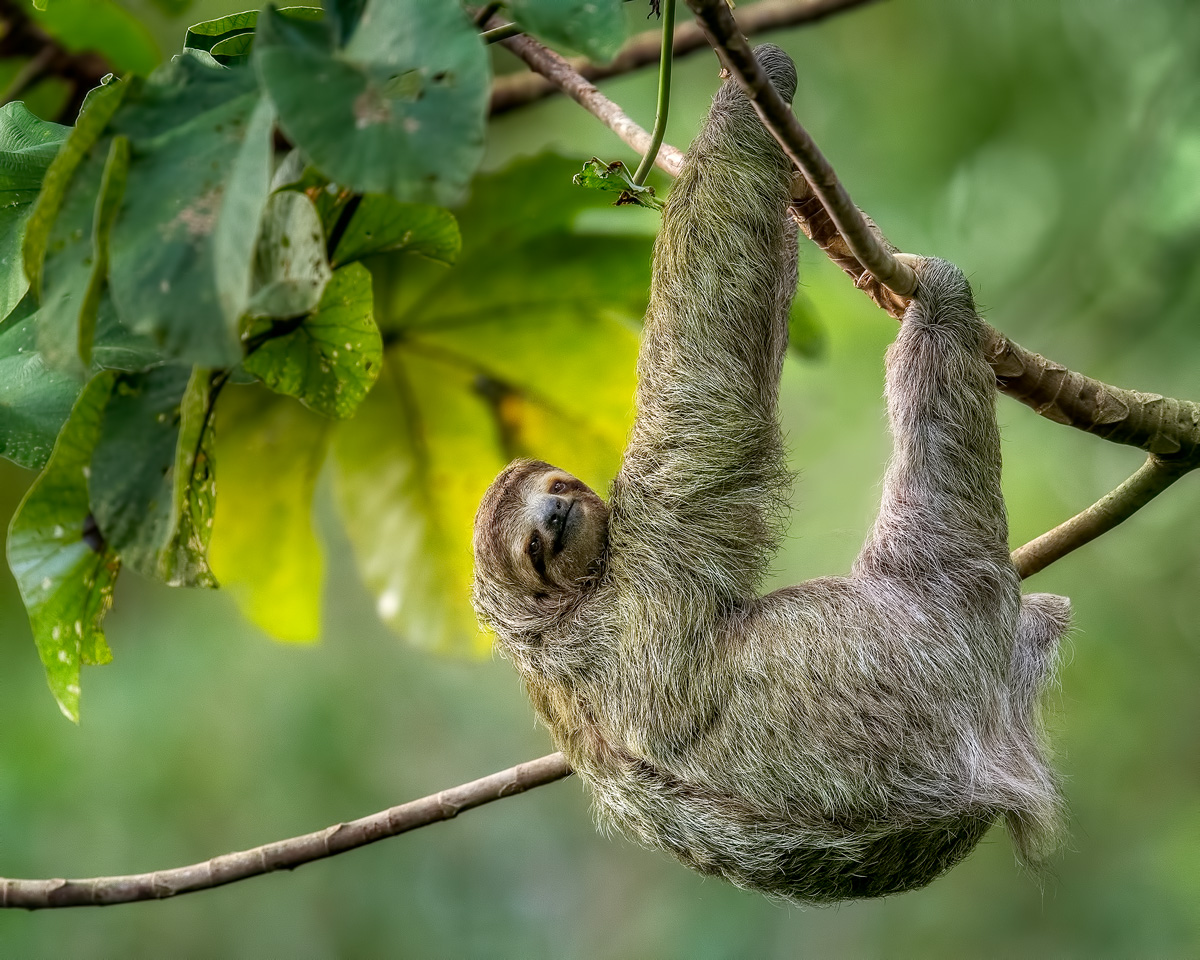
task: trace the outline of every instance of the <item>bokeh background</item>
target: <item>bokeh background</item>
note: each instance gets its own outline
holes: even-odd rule
[[[1072,596],[1076,623],[1050,708],[1071,814],[1071,845],[1042,882],[1021,874],[1000,828],[963,864],[925,890],[880,902],[801,910],[742,892],[593,829],[580,783],[571,779],[333,860],[169,902],[32,914],[0,912],[0,954],[13,957],[737,957],[1196,956],[1200,948],[1200,636],[1200,482],[1189,476],[1117,530],[1038,575],[1029,586]],[[902,249],[951,258],[966,270],[990,322],[1028,347],[1113,384],[1200,399],[1200,8],[1187,0],[1014,0],[1001,4],[893,0],[770,37],[794,55],[802,77],[795,107],[855,197]],[[324,639],[311,649],[276,645],[244,623],[225,594],[173,591],[126,575],[107,625],[115,663],[87,673],[84,725],[65,722],[49,695],[13,581],[0,573],[0,874],[19,877],[105,875],[174,866],[352,818],[550,751],[509,666],[501,660],[455,661],[410,648],[378,623],[323,491],[318,512],[328,551]],[[788,362],[781,405],[797,480],[791,533],[774,571],[775,585],[847,568],[869,525],[888,448],[880,396],[882,353],[896,328],[811,247],[802,247],[802,284],[824,336],[819,358]],[[1059,427],[1002,398],[1006,489],[1015,546],[1083,508],[1134,470],[1141,454]],[[500,118],[490,130],[488,168],[549,148],[574,156],[632,159],[617,139],[574,105],[557,99]],[[668,141],[685,147],[717,83],[714,57],[703,52],[679,62]],[[649,71],[603,85],[641,123],[652,123],[655,79]],[[174,50],[187,22],[236,11],[242,3],[201,0],[181,20],[147,19],[164,52]],[[10,516],[30,476],[0,464],[0,514]]]

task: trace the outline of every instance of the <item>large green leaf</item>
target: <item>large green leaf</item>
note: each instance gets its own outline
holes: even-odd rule
[[[108,401],[115,373],[97,375],[81,395],[59,437],[46,468],[30,488],[9,525],[7,550],[9,562],[26,607],[38,650],[51,689],[65,716],[79,722],[80,670],[82,664],[102,664],[111,659],[100,623],[111,604],[112,587],[119,569],[119,558],[104,542],[90,517],[86,473],[99,432],[102,412]]]
[[[85,296],[79,313],[77,332],[79,358],[85,366],[91,363],[100,300],[106,289],[109,258],[109,234],[123,198],[129,163],[129,140],[122,135],[111,138],[100,182],[92,223],[92,261]]]
[[[631,418],[637,354],[636,322],[644,311],[649,282],[650,238],[615,235],[579,235],[570,226],[583,210],[605,205],[604,196],[572,187],[571,178],[578,164],[555,156],[521,161],[505,172],[477,179],[471,202],[459,215],[465,246],[454,269],[412,269],[380,320],[381,327],[397,339],[397,350],[436,352],[606,438],[616,452],[623,448]]]
[[[461,247],[461,238],[457,222],[449,211],[439,207],[402,203],[383,195],[367,195],[362,198],[337,246],[332,258],[333,265],[337,266],[384,252],[415,253],[446,264],[454,263]]]
[[[185,48],[211,51],[214,46],[224,40],[253,33],[258,19],[258,10],[251,10],[195,24],[186,31],[184,43]]]
[[[28,285],[22,262],[22,248],[26,224],[48,168],[69,132],[69,128],[41,120],[28,111],[21,102],[11,102],[0,107],[0,319],[6,317],[25,295]]]
[[[270,4],[259,18],[254,58],[264,86],[275,103],[284,132],[330,179],[361,192],[387,193],[399,200],[445,204],[458,200],[482,156],[489,80],[488,56],[477,32],[457,3],[422,0],[370,0],[352,37],[342,49],[335,48],[335,31],[327,22],[319,27],[288,21]]]
[[[484,652],[490,642],[478,632],[468,601],[471,571],[470,538],[474,509],[492,477],[506,462],[494,444],[495,433],[488,401],[474,392],[470,373],[451,365],[394,358],[355,418],[339,426],[335,435],[335,495],[363,579],[375,596],[378,615],[411,643],[435,649]]]
[[[637,348],[636,322],[644,310],[649,278],[650,238],[618,235],[582,236],[571,227],[581,213],[604,203],[604,198],[570,185],[578,162],[546,157],[521,162],[505,173],[477,179],[470,204],[460,212],[464,248],[454,268],[407,256],[376,272],[385,287],[377,297],[387,343],[382,377],[353,420],[336,428],[336,497],[362,573],[383,618],[412,642],[459,650],[485,648],[469,607],[472,522],[478,499],[504,463],[518,455],[543,457],[562,466],[602,492],[615,474],[632,416]]]
[[[311,311],[319,301],[331,274],[327,259],[324,231],[316,208],[304,193],[283,190],[271,196],[266,208],[256,249],[254,276],[255,291],[246,310],[255,317],[294,317]]]
[[[82,377],[84,366],[79,333],[93,331],[102,288],[97,289],[95,238],[98,226],[95,215],[113,137],[105,136],[91,146],[66,187],[56,218],[51,226],[41,271],[41,303],[38,326],[38,345],[47,365]]]
[[[244,360],[244,370],[259,377],[272,389],[298,398],[307,406],[330,417],[345,418],[352,415],[379,375],[382,357],[382,342],[374,320],[371,275],[361,264],[352,264],[335,271],[315,311],[296,325],[288,323],[286,332],[273,334],[271,320],[259,321],[247,331],[247,342],[254,346]]]
[[[621,0],[510,0],[509,6],[515,20],[526,30],[554,43],[560,43],[579,51],[594,60],[606,62],[616,54],[625,39],[625,18]]]
[[[255,388],[226,387],[218,406],[218,444],[221,467],[221,495],[217,502],[213,535],[209,553],[212,569],[224,589],[230,590],[244,615],[272,637],[289,642],[311,642],[319,636],[323,558],[313,527],[313,497],[317,478],[325,458],[331,420],[308,411],[293,400]]]
[[[131,99],[114,119],[113,129],[130,137],[133,146],[124,206],[111,234],[110,288],[122,320],[132,331],[150,334],[168,355],[207,366],[233,366],[242,356],[237,325],[248,298],[253,247],[269,187],[272,119],[271,107],[262,103],[251,72],[203,65],[195,56],[185,55],[155,73],[138,97]]]
[[[30,214],[23,243],[23,265],[30,284],[39,298],[42,294],[42,270],[51,233],[69,188],[81,163],[88,157],[95,154],[94,146],[132,85],[111,82],[89,92],[75,126],[70,131],[45,173],[41,190]]]
[[[30,292],[0,326],[0,455],[28,468],[40,470],[50,455],[56,438],[83,384],[76,376],[47,365],[39,349],[39,332],[43,319]],[[92,359],[91,373],[106,369],[141,370],[156,363],[159,355],[143,339],[129,333],[118,322],[110,300],[103,296],[98,309],[99,318]]]
[[[112,397],[104,413],[101,432],[92,460],[89,482],[93,512],[103,536],[129,566],[144,574],[174,585],[216,586],[206,560],[215,496],[211,375],[202,368],[160,366],[141,373],[117,374]]]

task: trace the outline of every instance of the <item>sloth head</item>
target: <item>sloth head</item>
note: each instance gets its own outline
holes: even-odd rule
[[[516,460],[499,475],[487,491],[476,514],[474,533],[475,575],[474,601],[479,616],[502,632],[529,626],[570,606],[594,582],[602,570],[608,541],[608,507],[589,487],[570,474],[541,461]]]

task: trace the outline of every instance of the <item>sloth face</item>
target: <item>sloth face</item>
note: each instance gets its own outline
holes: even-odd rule
[[[537,597],[574,589],[599,571],[607,543],[608,510],[606,504],[586,485],[567,472],[537,461],[516,461],[499,476],[485,496],[476,520],[475,542],[477,571],[503,568],[506,578],[518,592]]]

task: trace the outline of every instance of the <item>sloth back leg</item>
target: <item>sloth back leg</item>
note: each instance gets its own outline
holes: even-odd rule
[[[1006,514],[1000,486],[1000,445],[995,413],[995,379],[981,351],[982,329],[965,276],[953,264],[928,258],[918,262],[919,287],[887,356],[886,398],[895,451],[884,479],[880,514],[856,566],[856,573],[883,577],[907,584],[954,582],[983,588],[1002,579],[1007,589],[1015,589],[1015,574],[1008,559]]]

